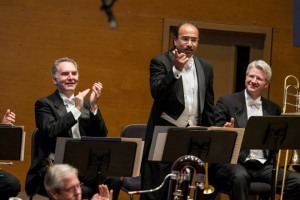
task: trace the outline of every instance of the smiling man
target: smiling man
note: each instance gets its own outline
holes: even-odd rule
[[[261,60],[257,60],[250,63],[247,68],[245,82],[245,90],[222,97],[219,98],[216,104],[215,111],[215,117],[216,125],[219,126],[241,128],[245,128],[248,120],[252,116],[274,116],[281,114],[281,109],[279,105],[262,97],[262,94],[265,89],[269,87],[272,74],[270,66],[265,62]],[[223,190],[228,191],[231,200],[247,200],[250,183],[252,181],[272,184],[272,174],[273,162],[277,162],[272,159],[274,151],[258,150],[252,149],[254,150],[241,150],[239,155],[238,164],[212,164],[209,171],[210,182],[217,190]],[[287,170],[285,188],[284,199],[289,200],[295,200],[300,198],[300,176]],[[280,192],[282,183],[283,169],[280,167],[278,174],[278,186],[276,191]]]
[[[26,191],[29,196],[33,195],[38,191],[44,193],[43,181],[46,168],[46,163],[51,163],[55,156],[56,138],[60,137],[81,138],[82,136],[101,137],[106,137],[108,131],[98,105],[98,101],[100,97],[102,89],[102,84],[99,82],[94,83],[92,87],[80,92],[75,97],[75,92],[79,79],[78,66],[76,62],[72,59],[65,57],[55,61],[52,68],[52,80],[57,90],[52,94],[35,102],[35,117],[36,125],[39,131],[40,136],[39,141],[36,145],[39,151],[36,159],[33,160],[26,178],[26,183],[25,187]],[[79,176],[79,179],[87,186],[94,190],[95,194],[98,190],[98,184],[101,183],[107,184],[109,188],[114,190],[114,198],[117,199],[122,183],[120,178],[114,178],[100,177],[100,181],[96,175],[93,177]],[[89,100],[85,99],[85,97],[91,90]],[[73,155],[77,156],[81,155]]]
[[[45,176],[44,185],[47,192],[51,199],[56,200],[82,200],[82,186],[78,178],[78,170],[75,168],[67,164],[57,164],[50,167],[47,172]],[[109,191],[106,185],[99,185],[98,187],[99,193],[94,194],[91,200],[112,200],[112,194],[113,190]]]
[[[164,179],[167,174],[170,173],[172,163],[154,162],[147,160],[152,140],[154,127],[158,125],[161,126],[175,126],[179,127],[196,126],[210,126],[214,125],[213,107],[214,105],[213,79],[213,70],[211,65],[203,59],[199,58],[194,55],[197,51],[199,40],[199,32],[197,27],[193,23],[185,22],[178,26],[174,35],[174,49],[167,52],[152,59],[150,65],[150,83],[151,95],[154,100],[147,127],[142,169],[142,189],[151,189],[158,186]],[[142,195],[142,199],[164,200],[167,199],[167,185],[160,190],[152,193]]]

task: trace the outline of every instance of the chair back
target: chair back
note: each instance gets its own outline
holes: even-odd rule
[[[147,125],[145,124],[128,124],[130,125],[125,126],[121,132],[120,137],[137,138],[142,138],[143,142],[145,140],[146,130]]]
[[[126,126],[125,126],[121,132],[119,137],[136,138],[140,138],[144,141],[145,140],[146,130],[147,125],[145,124],[130,124]],[[123,179],[122,188],[121,188],[124,192],[128,193],[130,191],[134,191],[141,190],[141,177],[139,176],[137,177],[124,177]],[[130,200],[133,200],[133,195],[129,194]]]
[[[32,165],[34,160],[38,155],[38,151],[37,144],[39,140],[39,130],[37,128],[33,131],[31,139],[31,163]]]

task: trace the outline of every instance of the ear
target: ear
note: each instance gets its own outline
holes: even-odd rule
[[[269,82],[266,82],[264,88],[268,88],[269,86]]]
[[[58,199],[59,194],[58,193],[54,191],[50,191],[51,196],[54,200]]]
[[[178,40],[178,39],[175,35],[174,37],[174,46],[177,46],[177,44],[176,44]]]
[[[55,77],[52,77],[52,82],[53,80],[54,85],[57,85],[57,81]]]

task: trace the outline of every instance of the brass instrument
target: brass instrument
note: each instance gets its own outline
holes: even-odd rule
[[[206,161],[205,166],[205,175],[206,173],[205,183],[204,194],[212,194],[215,190],[215,188],[213,186],[209,185],[208,176],[208,164]]]
[[[288,75],[285,79],[284,84],[283,106],[283,111],[282,115],[299,115],[300,117],[300,91],[298,78],[292,75]],[[299,170],[300,166],[300,162],[299,157],[297,150],[292,150],[292,156],[290,161],[288,164],[287,162],[289,155],[290,150],[286,150],[286,154],[284,162],[284,171],[282,183],[281,194],[280,199],[282,199],[285,185],[287,166],[292,166],[294,170]],[[281,154],[281,150],[279,150],[278,154],[276,172],[276,176],[275,183],[277,183],[279,165]],[[291,106],[293,108],[289,110],[287,110],[287,106]],[[289,81],[295,83],[291,83],[288,85]],[[292,99],[294,103],[291,103]],[[290,111],[295,111],[293,112]]]
[[[194,156],[190,155],[186,155],[179,158],[175,161],[172,167],[172,174],[175,174],[176,176],[171,177],[170,181],[169,186],[168,200],[186,200],[190,199],[189,197],[190,189],[194,189],[194,193],[193,198],[195,200],[202,200],[204,194],[203,189],[204,191],[205,174],[204,163],[198,158]],[[195,178],[195,186],[190,186],[193,176],[192,177],[193,171],[194,170],[196,171]]]
[[[300,98],[299,83],[298,78],[292,75],[288,75],[285,79],[284,86],[283,106],[283,114],[296,115],[300,115]],[[294,107],[295,112],[291,112],[287,111],[287,105]],[[287,85],[287,84],[290,79],[293,79],[295,82],[295,84],[293,84]],[[289,98],[294,98],[295,103],[291,103],[289,100],[291,99]]]
[[[166,179],[170,178],[169,183],[168,200],[190,200],[190,194],[192,190],[194,191],[192,200],[203,200],[205,184],[205,174],[206,170],[204,168],[204,163],[198,158],[194,156],[190,155],[186,155],[179,158],[174,162],[171,170],[171,174],[167,175],[161,185],[153,189],[137,191],[132,191],[128,192],[129,195],[147,193],[156,191],[162,188],[166,180]],[[193,182],[193,176],[195,185],[190,184]],[[194,171],[196,172],[194,177]]]

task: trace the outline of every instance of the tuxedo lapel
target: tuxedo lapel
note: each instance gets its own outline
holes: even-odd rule
[[[271,109],[267,101],[262,97],[262,107],[263,111],[262,109],[263,113],[263,116],[267,116],[274,115],[272,112],[272,107]]]
[[[67,112],[66,107],[63,102],[63,101],[58,92],[55,92],[54,95],[54,106],[57,111],[57,112],[59,116],[60,117],[64,116]]]
[[[175,86],[175,90],[177,99],[184,107],[185,105],[184,99],[183,82],[182,77],[181,77],[176,81]],[[166,54],[168,55],[164,58],[166,58],[166,62],[170,63],[165,65],[166,67],[171,66],[172,66],[171,68],[167,68],[167,71],[171,71],[172,71],[172,70],[174,63],[174,56],[172,52],[173,51],[170,51]],[[169,72],[165,72],[167,73]]]
[[[238,98],[234,98],[233,101],[233,103],[235,107],[235,113],[236,117],[235,118],[237,121],[237,127],[244,128],[245,128],[248,120],[247,114],[246,101],[245,103],[244,91],[243,91],[239,93],[238,94]]]
[[[195,66],[197,74],[198,88],[199,93],[198,91],[199,96],[198,101],[199,101],[198,104],[200,107],[200,112],[201,114],[204,108],[205,96],[206,91],[205,82],[205,78],[202,65],[201,64],[199,60],[195,55],[194,58]]]
[[[67,114],[66,106],[65,106],[63,101],[58,92],[57,90],[54,94],[54,106],[57,112],[59,118],[61,118],[65,115]],[[71,137],[73,137],[72,134],[72,132],[70,128],[68,131],[68,135]]]
[[[262,102],[263,116],[267,116],[274,115],[270,112],[271,108],[269,108],[269,105],[267,101],[262,97]],[[265,151],[264,149],[265,156],[268,157],[270,153],[270,151],[266,149]]]

